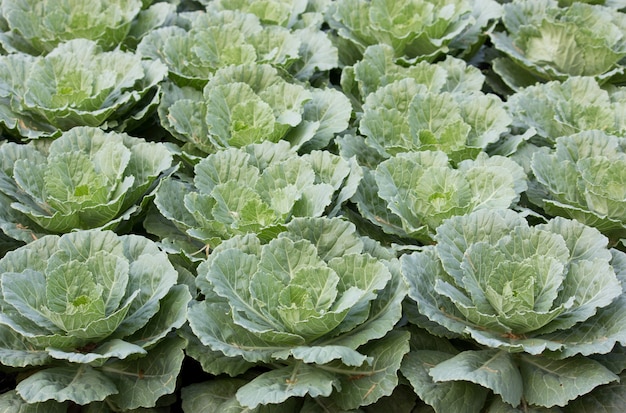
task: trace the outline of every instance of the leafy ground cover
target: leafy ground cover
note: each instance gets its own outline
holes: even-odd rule
[[[626,214],[626,2],[547,0],[166,0],[0,0],[0,412],[164,413],[251,412],[530,413],[623,412],[626,398]]]

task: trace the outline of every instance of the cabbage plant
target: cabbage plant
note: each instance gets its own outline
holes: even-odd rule
[[[410,320],[435,335],[472,341],[474,345],[464,351],[417,351],[402,372],[415,383],[431,383],[427,386],[414,388],[419,395],[441,384],[440,391],[463,389],[463,382],[469,382],[490,389],[510,406],[545,407],[562,406],[600,385],[618,380],[618,376],[601,362],[589,356],[609,353],[617,343],[626,344],[626,301],[623,289],[626,273],[626,254],[608,247],[608,239],[597,230],[574,220],[557,217],[543,224],[530,226],[522,216],[511,210],[482,210],[445,220],[436,230],[435,244],[401,257],[402,271],[408,282],[412,311],[408,312]],[[478,392],[475,397],[485,397]],[[413,369],[408,366],[424,366]]]
[[[152,241],[137,235],[118,236],[111,231],[87,230],[61,235],[48,235],[6,254],[0,261],[0,363],[23,371],[14,393],[5,393],[0,399],[13,399],[17,404],[30,405],[49,401],[108,406],[116,412],[145,407],[153,407],[160,396],[173,392],[183,359],[184,340],[170,334],[173,329],[179,329],[186,321],[187,306],[191,296],[186,286],[177,284],[177,273],[165,254]]]
[[[121,44],[130,31],[132,23],[138,16],[142,9],[142,2],[138,0],[99,0],[88,2],[76,0],[3,0],[0,5],[0,15],[6,22],[8,30],[0,36],[0,42],[5,49],[11,52],[16,51],[24,52],[34,55],[46,54],[56,47],[60,43],[77,38],[83,38],[95,41],[105,50],[111,50]]]
[[[282,230],[283,226],[294,217],[317,217],[325,214],[333,216],[338,214],[341,207],[355,192],[361,177],[361,171],[354,160],[347,160],[325,151],[316,151],[299,157],[286,142],[274,144],[268,142],[239,149],[232,148],[209,155],[195,166],[193,181],[171,177],[163,181],[156,194],[154,202],[160,214],[169,222],[165,227],[157,220],[147,220],[147,229],[160,235],[166,243],[177,244],[189,253],[194,253],[198,246],[191,250],[180,242],[190,237],[202,246],[215,247],[225,240],[237,235],[256,233],[260,238],[269,239]]]
[[[592,77],[579,77],[573,76],[564,81],[552,81],[524,88],[510,96],[507,102],[509,113],[513,119],[512,126],[524,130],[532,130],[538,140],[543,144],[553,145],[556,139],[561,136],[570,135],[586,130],[596,129],[620,136],[626,131],[626,92],[623,87],[602,88]]]
[[[124,129],[135,126],[147,117],[156,106],[159,98],[158,90],[159,84],[167,74],[167,69],[161,62],[144,60],[137,54],[115,50],[106,52],[95,42],[85,39],[75,39],[59,45],[46,56],[35,57],[20,53],[0,57],[0,123],[8,132],[27,139],[59,136],[62,132],[76,126],[98,126],[109,129]]]
[[[408,336],[406,332],[390,331],[401,316],[401,303],[406,293],[406,286],[401,278],[396,261],[387,256],[379,259],[376,249],[358,235],[353,225],[339,218],[307,218],[293,219],[278,236],[266,242],[254,234],[238,236],[224,242],[199,266],[196,283],[204,298],[192,302],[189,311],[189,323],[200,347],[192,353],[210,373],[238,374],[256,365],[269,367],[236,390],[236,400],[240,405],[252,409],[261,405],[281,403],[294,397],[312,396],[335,406],[331,411],[348,410],[372,403],[390,392],[398,384],[397,370],[404,355],[408,350]]]
[[[365,173],[357,192],[352,198],[362,216],[381,228],[387,233],[417,240],[426,243],[431,243],[435,230],[445,219],[483,209],[495,209],[513,207],[527,187],[526,175],[522,167],[510,159],[500,156],[489,157],[483,152],[474,160],[464,160],[454,167],[445,153],[440,151],[403,152],[380,163],[376,169]]]
[[[532,155],[531,167],[539,190],[529,192],[529,199],[551,215],[572,218],[598,229],[610,238],[613,245],[621,238],[626,238],[626,138],[613,136],[596,130],[561,137],[556,140],[556,148],[551,151],[538,151]]]
[[[295,149],[304,146],[309,150],[325,148],[335,134],[347,129],[351,114],[351,106],[349,100],[335,89],[314,89],[281,77],[278,70],[269,64],[250,63],[230,66],[217,70],[201,92],[191,88],[179,88],[173,85],[166,88],[158,111],[162,126],[177,139],[185,143],[183,150],[205,154],[229,147],[239,147],[267,141],[276,142],[282,139],[290,142]]]
[[[498,58],[493,63],[493,70],[499,74],[507,85],[514,89],[531,85],[538,81],[565,80],[571,76],[592,76],[602,84],[616,75],[623,73],[624,67],[620,62],[626,55],[626,14],[606,6],[576,2],[563,8],[554,0],[517,0],[503,5],[504,13],[502,20],[507,32],[491,32],[491,39],[495,47],[504,53],[507,58]]]
[[[180,86],[190,86],[201,89],[218,69],[230,65],[253,63],[266,63],[288,71],[300,80],[308,80],[317,70],[329,70],[338,66],[337,50],[325,34],[315,25],[292,29],[274,24],[265,24],[254,14],[238,10],[222,10],[214,3],[204,12],[180,13],[179,24],[156,29],[143,38],[137,49],[142,55],[155,59],[160,59],[168,66],[171,78]]]
[[[460,59],[450,56],[435,63],[423,61],[407,66],[402,64],[400,60],[396,58],[392,47],[383,43],[366,47],[362,59],[351,66],[344,67],[342,71],[341,80],[342,91],[353,99],[353,103],[357,103],[359,108],[369,94],[374,92],[383,87],[400,80],[409,79],[415,80],[417,84],[424,85],[428,92],[472,93],[481,91],[485,82],[485,77],[478,68],[470,65]]]
[[[465,51],[472,50],[475,45],[481,43],[483,30],[487,30],[490,21],[497,19],[500,15],[500,5],[494,1],[447,0],[443,2],[428,0],[415,0],[400,2],[389,0],[341,0],[332,3],[328,10],[327,20],[330,26],[338,32],[337,42],[342,54],[341,59],[343,64],[352,64],[360,59],[367,46],[378,44],[386,44],[392,47],[397,57],[409,62],[421,60],[433,61],[443,54],[456,52],[450,48],[454,40]],[[465,40],[460,39],[465,35]]]
[[[78,229],[103,228],[114,228],[140,211],[142,205],[147,203],[149,194],[155,190],[161,176],[169,172],[173,162],[171,153],[161,143],[150,143],[123,133],[106,132],[98,128],[78,127],[65,132],[49,145],[36,141],[25,145],[8,142],[0,145],[0,190],[2,205],[0,212],[0,227],[5,234],[20,241],[29,242],[45,234],[69,232]]]

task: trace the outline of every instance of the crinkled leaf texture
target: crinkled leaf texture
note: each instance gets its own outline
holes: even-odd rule
[[[7,197],[2,199],[3,210],[0,214],[0,227],[7,235],[25,242],[29,242],[45,234],[69,232],[76,229],[112,228],[140,211],[140,203],[144,204],[157,186],[159,177],[172,167],[172,156],[165,146],[129,136],[125,133],[107,132],[95,127],[78,127],[66,132],[47,146],[34,141],[26,145],[7,143],[0,147],[0,158],[3,166],[0,172],[0,191]]]
[[[76,126],[97,126],[122,130],[138,124],[155,109],[159,99],[157,91],[159,84],[167,74],[167,67],[159,61],[146,60],[137,54],[116,49],[105,53],[95,42],[85,39],[75,39],[60,44],[46,56],[33,57],[19,52],[0,58],[0,122],[9,132],[27,139],[59,136],[61,132]],[[12,98],[21,95],[21,100]]]
[[[510,210],[481,210],[464,216],[451,218],[437,228],[436,245],[401,258],[403,273],[410,285],[409,297],[414,300],[419,312],[430,321],[422,324],[425,328],[444,327],[444,334],[467,336],[488,347],[540,355],[547,351],[558,357],[609,353],[616,343],[626,340],[625,329],[623,289],[625,254],[607,247],[608,239],[595,229],[573,220],[555,218],[547,223],[532,227],[518,214]],[[421,324],[418,316],[414,321]]]
[[[588,4],[577,2],[561,8],[555,0],[543,0],[521,1],[517,0],[503,6],[504,11],[503,22],[508,32],[492,32],[491,38],[495,47],[508,57],[494,60],[494,71],[499,74],[507,85],[515,90],[530,85],[529,78],[546,81],[553,80],[565,80],[571,76],[590,76],[603,83],[615,75],[623,73],[623,67],[619,61],[626,56],[626,39],[623,35],[626,25],[626,16],[622,13],[616,13],[613,8],[597,4]]]
[[[30,403],[41,402],[53,398],[58,401],[71,400],[79,404],[102,400],[119,393],[124,400],[113,402],[121,405],[131,403],[138,397],[135,407],[151,407],[160,395],[173,391],[174,378],[183,358],[182,349],[184,340],[166,338],[169,332],[182,326],[186,322],[187,308],[191,296],[186,285],[176,286],[177,274],[167,257],[152,241],[137,235],[119,236],[110,231],[86,230],[58,236],[49,235],[8,253],[0,260],[1,364],[18,367],[27,365],[48,366],[20,383],[19,394]],[[150,384],[144,373],[164,365],[158,376],[168,375],[156,384]],[[131,386],[147,387],[132,398],[127,389]],[[132,379],[126,374],[116,375],[125,368],[136,372]]]
[[[142,8],[142,2],[138,0],[97,0],[89,3],[73,0],[10,0],[3,1],[0,10],[2,16],[6,21],[10,30],[0,37],[0,41],[5,49],[12,52],[23,52],[34,55],[45,54],[49,52],[60,43],[77,38],[85,38],[95,41],[105,50],[111,50],[120,45],[130,31],[133,22],[138,16]]]
[[[385,208],[396,217],[394,221],[400,223],[402,229],[392,229],[396,234],[426,242],[431,242],[435,230],[445,219],[479,210],[506,208],[517,203],[520,195],[526,188],[526,176],[522,168],[512,160],[497,155],[490,157],[481,152],[476,159],[462,161],[456,168],[451,165],[447,155],[442,151],[402,152],[382,162],[372,173],[374,181],[364,179],[355,198],[357,205],[374,224],[380,224],[379,214],[367,211]]]
[[[188,87],[182,88],[172,85],[165,90],[165,96],[158,110],[162,125],[175,137],[197,151],[210,154],[217,150],[233,147],[241,148],[247,145],[269,141],[288,140],[296,150],[307,143],[308,149],[318,149],[327,145],[334,134],[346,130],[351,114],[350,101],[342,94],[332,89],[305,87],[302,83],[282,77],[278,69],[269,64],[252,62],[224,67],[217,70],[201,92]],[[330,114],[331,107],[337,109]]]
[[[370,2],[363,0],[341,0],[333,3],[329,8],[329,23],[346,42],[344,48],[353,47],[357,52],[353,54],[363,53],[365,48],[370,45],[382,43],[392,46],[396,55],[409,61],[424,60],[432,61],[442,54],[449,52],[448,45],[465,30],[470,28],[475,21],[471,14],[472,12],[471,2],[463,0],[448,1],[443,6],[433,1],[423,0],[416,0],[400,3],[389,0],[377,0]]]
[[[462,61],[451,57],[435,64],[423,62],[408,68],[397,65],[391,50],[380,45],[367,48],[363,60],[353,66],[354,74],[348,71],[342,78],[342,84],[349,89],[352,82],[356,83],[353,93],[360,95],[364,99],[362,116],[359,125],[361,133],[367,137],[366,142],[385,157],[404,152],[430,150],[444,151],[454,162],[474,158],[491,143],[496,142],[503,133],[507,132],[511,119],[501,100],[494,95],[486,95],[480,91],[485,78],[482,74]]]
[[[359,375],[363,369],[369,371],[376,363],[377,345],[369,343],[388,334],[401,315],[401,303],[407,291],[396,263],[380,260],[364,252],[364,242],[356,235],[354,225],[337,218],[295,218],[277,238],[263,244],[256,235],[238,236],[222,243],[198,268],[197,284],[204,296],[204,301],[194,301],[190,307],[189,320],[192,331],[204,345],[227,356],[241,358],[253,363],[267,362],[286,363],[286,367],[263,375],[238,393],[239,402],[250,407],[267,403],[278,403],[291,397],[307,395],[328,397],[341,381],[338,375]],[[382,349],[387,339],[401,347],[402,340],[393,335],[380,340]],[[374,392],[379,397],[390,392],[389,384]],[[408,349],[393,354],[404,354]],[[289,382],[293,374],[297,379]]]
[[[362,175],[361,169],[353,158],[348,160],[325,151],[314,151],[299,157],[286,141],[275,143],[267,142],[239,149],[233,148],[214,153],[201,160],[195,167],[193,183],[173,178],[165,179],[156,194],[155,203],[160,214],[176,226],[178,231],[190,236],[211,248],[217,247],[221,242],[234,236],[255,233],[262,239],[272,239],[292,217],[316,217],[325,214],[331,216],[337,215],[343,205],[355,192]],[[164,234],[164,238],[172,239],[173,234]],[[148,230],[154,229],[148,225]]]
[[[558,137],[570,135],[587,130],[602,130],[609,134],[622,135],[626,129],[626,123],[622,115],[625,106],[626,98],[623,88],[603,89],[596,80],[591,77],[572,76],[563,81],[552,81],[523,88],[509,97],[507,104],[510,113],[513,118],[513,126],[526,130],[533,128],[537,134],[537,138],[552,146]]]
[[[529,193],[529,199],[550,214],[572,218],[598,229],[610,238],[613,246],[621,238],[626,236],[626,208],[624,204],[626,183],[626,139],[601,132],[592,130],[557,138],[555,150],[548,152],[538,152],[533,154],[531,166],[534,177],[546,195],[542,198],[540,190]]]

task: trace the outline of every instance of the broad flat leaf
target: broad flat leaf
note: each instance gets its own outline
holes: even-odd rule
[[[23,399],[19,395],[15,390],[10,390],[0,395],[0,413],[66,413],[68,408],[67,404],[54,401],[50,401],[39,403],[28,403]]]
[[[620,374],[620,383],[612,383],[603,385],[584,395],[573,400],[564,408],[564,412],[569,413],[621,413],[626,402],[626,387],[623,380],[625,374]]]
[[[45,350],[33,348],[23,337],[9,328],[0,325],[0,363],[6,366],[17,367],[21,367],[41,365],[47,365],[50,361],[50,356]]]
[[[16,388],[19,395],[30,403],[43,402],[47,400],[54,400],[61,402],[68,400],[83,405],[96,401],[101,401],[118,392],[116,384],[100,371],[95,370],[88,365],[84,364],[73,367],[53,367],[39,371],[19,383]]]
[[[86,364],[101,360],[106,360],[110,358],[123,359],[133,355],[137,355],[144,356],[147,352],[141,347],[131,343],[117,339],[113,339],[105,342],[94,349],[84,353],[76,351],[67,351],[50,347],[46,349],[49,355],[56,359],[67,360],[73,363],[77,363]]]
[[[580,356],[573,357],[561,360],[555,360],[537,356],[521,356],[518,362],[524,385],[524,399],[529,403],[545,407],[564,406],[570,401],[589,392],[597,386],[619,380],[618,376],[613,373],[601,364],[591,359]]]
[[[285,351],[275,353],[271,356],[281,359],[286,359],[291,356],[308,364],[317,364],[319,365],[326,364],[334,360],[341,360],[341,363],[348,366],[361,366],[365,363],[371,363],[372,358],[348,347],[333,345],[325,345],[323,346],[305,346],[295,347]]]
[[[185,348],[185,354],[190,357],[199,362],[205,372],[216,375],[225,374],[234,377],[239,375],[245,372],[256,364],[247,361],[240,356],[226,356],[222,351],[215,351],[203,344],[198,337],[196,337],[190,329],[184,327],[177,333],[187,341],[187,345]]]
[[[184,356],[183,349],[186,343],[183,339],[176,337],[163,340],[149,351],[147,355],[136,359],[113,361],[103,366],[101,370],[111,382],[115,384],[118,391],[107,399],[114,405],[123,410],[135,409],[141,407],[154,407],[158,398],[164,395],[174,392],[176,385],[176,378],[179,374]]]
[[[438,364],[428,371],[435,382],[440,382],[462,380],[472,382],[488,388],[498,394],[508,403],[516,406],[520,403],[524,389],[521,375],[512,356],[508,352],[499,350],[483,350],[479,351],[465,351]]]
[[[404,376],[408,379],[417,395],[426,403],[433,407],[435,412],[440,413],[451,411],[462,413],[474,413],[480,411],[484,404],[489,390],[472,382],[460,380],[455,380],[440,382],[435,382],[429,372],[432,367],[437,365],[454,356],[453,354],[432,350],[416,350],[407,354],[402,363],[400,370]]]
[[[279,404],[292,397],[302,397],[306,395],[313,397],[328,397],[338,384],[336,375],[320,368],[299,362],[263,373],[237,390],[237,399],[244,407],[254,408],[262,404]]]
[[[389,396],[398,384],[398,371],[404,355],[409,352],[409,332],[392,331],[382,339],[373,340],[358,349],[372,358],[372,362],[367,366],[345,368],[340,378],[340,391],[333,393],[330,397],[342,408],[348,410],[371,404],[384,396]]]

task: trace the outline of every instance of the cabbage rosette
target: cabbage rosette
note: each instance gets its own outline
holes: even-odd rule
[[[601,131],[594,130],[557,138],[555,150],[549,151],[538,151],[532,155],[531,167],[539,190],[529,192],[529,200],[542,207],[544,211],[551,215],[572,218],[598,229],[610,238],[612,246],[621,238],[626,238],[626,138],[613,136]]]
[[[143,60],[138,54],[116,50],[106,52],[93,41],[85,39],[75,39],[59,45],[46,56],[35,57],[20,53],[0,57],[0,123],[9,132],[28,139],[59,136],[62,132],[76,126],[98,126],[109,129],[115,128],[121,130],[136,126],[155,109],[159,99],[158,84],[167,76],[167,68],[162,62]]]
[[[82,38],[94,41],[105,50],[111,50],[123,44],[127,36],[135,38],[142,35],[142,31],[163,23],[167,15],[174,10],[163,4],[153,6],[147,10],[143,10],[142,0],[96,0],[88,2],[81,0],[5,0],[0,4],[0,14],[6,23],[7,30],[0,35],[0,43],[4,49],[11,53],[22,52],[34,55],[47,54],[59,44],[77,38]]]
[[[501,7],[497,2],[488,0],[448,0],[442,3],[430,0],[415,0],[400,2],[389,0],[340,0],[332,3],[328,11],[328,23],[338,34],[337,41],[340,51],[345,54],[339,57],[347,65],[352,64],[359,60],[367,46],[378,44],[386,44],[392,47],[397,57],[411,63],[421,60],[433,61],[443,54],[465,53],[471,55],[482,43],[485,37],[483,33],[490,30],[491,23],[501,16]]]
[[[494,59],[493,69],[509,87],[515,90],[525,86],[529,86],[539,81],[564,80],[572,76],[592,76],[600,83],[610,81],[611,77],[623,74],[624,68],[620,61],[626,56],[626,15],[612,7],[581,2],[575,2],[563,8],[554,0],[517,0],[503,5],[504,13],[502,20],[507,32],[491,32],[491,39],[495,47],[507,57]]]
[[[517,406],[521,403],[547,407],[560,406],[602,384],[618,380],[618,376],[598,360],[586,356],[610,353],[617,344],[626,344],[626,303],[623,287],[626,276],[626,253],[607,247],[608,239],[597,230],[574,220],[557,217],[544,224],[530,226],[522,216],[511,210],[484,210],[447,220],[437,228],[436,245],[424,247],[422,251],[401,257],[402,271],[409,284],[409,297],[414,301],[406,304],[411,321],[438,336],[472,339],[481,346],[477,349],[436,354],[422,351],[415,354],[412,362],[429,363],[426,375],[407,368],[405,372],[418,382],[428,375],[431,381],[448,383],[466,381],[491,389],[510,405]],[[558,393],[545,384],[547,380],[560,384]]]
[[[348,99],[335,89],[313,89],[295,81],[289,81],[282,77],[277,69],[268,64],[250,63],[225,67],[217,70],[201,92],[191,88],[181,88],[170,84],[166,89],[158,111],[162,126],[177,139],[185,143],[182,150],[204,154],[231,147],[242,147],[250,144],[288,140],[294,148],[321,149],[328,145],[334,136],[348,127],[352,108]]]
[[[241,405],[252,408],[262,404],[278,404],[292,397],[312,396],[332,399],[340,408],[345,410],[372,403],[393,389],[389,385],[397,382],[397,369],[403,356],[408,350],[408,335],[403,332],[389,332],[401,316],[401,303],[407,290],[394,260],[376,258],[376,251],[358,235],[353,225],[338,218],[296,218],[286,226],[286,230],[265,244],[254,234],[235,237],[221,244],[198,268],[197,285],[205,299],[192,302],[189,311],[190,326],[198,340],[205,347],[194,352],[207,370],[214,374],[221,374],[219,360],[225,356],[240,361],[239,373],[254,365],[267,364],[271,368],[237,390],[236,398]]]
[[[495,155],[490,157],[484,152],[480,153],[475,160],[470,159],[460,162],[455,168],[445,153],[440,151],[421,151],[400,153],[382,162],[373,170],[365,173],[356,193],[352,198],[362,216],[383,229],[386,233],[414,239],[424,243],[431,243],[436,229],[445,219],[483,209],[494,209],[507,208],[517,203],[521,193],[527,189],[526,175],[521,167],[511,159]]]
[[[626,332],[622,286],[624,253],[607,248],[608,239],[597,230],[574,220],[557,217],[547,223],[530,227],[520,215],[510,210],[484,210],[446,220],[436,231],[437,246],[424,247],[424,251],[401,257],[403,271],[410,284],[409,296],[415,301],[419,312],[431,321],[426,327],[439,326],[433,330],[439,334],[468,336],[486,346],[536,354],[548,351],[561,357],[609,352],[616,342],[624,343]]]
[[[287,70],[297,78],[306,81],[318,70],[329,70],[338,66],[337,50],[325,34],[314,26],[292,30],[279,25],[264,24],[253,14],[237,10],[219,10],[214,7],[208,7],[205,13],[179,13],[180,24],[154,30],[144,37],[137,47],[137,51],[144,56],[163,61],[168,67],[171,79],[179,86],[190,86],[201,90],[217,70],[227,66],[254,63],[264,63]]]
[[[0,227],[8,236],[24,242],[29,242],[45,234],[69,232],[78,229],[102,228],[111,229],[140,212],[158,185],[160,177],[172,169],[172,155],[162,144],[149,142],[123,133],[106,132],[98,128],[78,127],[64,133],[50,144],[34,141],[25,145],[8,142],[0,145],[0,198],[2,205],[0,212]]]
[[[355,192],[362,175],[361,170],[354,159],[347,160],[326,151],[316,151],[300,156],[292,150],[287,142],[266,143],[239,149],[232,148],[209,155],[195,166],[194,180],[169,178],[164,179],[156,194],[155,204],[161,216],[176,228],[163,227],[163,221],[153,215],[146,220],[147,231],[160,235],[162,242],[191,253],[206,247],[213,248],[232,236],[256,232],[260,238],[270,239],[280,232],[285,224],[294,217],[315,217],[325,215],[336,216],[341,207]],[[191,238],[200,244],[194,246],[185,241]]]
[[[602,88],[593,77],[579,77],[573,76],[564,81],[552,81],[531,86],[522,89],[510,96],[506,104],[510,115],[513,119],[512,126],[525,131],[531,131],[536,135],[533,139],[544,145],[554,145],[556,139],[561,136],[571,135],[586,130],[601,130],[607,133],[622,136],[626,130],[626,116],[622,115],[626,112],[626,89],[622,87]]]
[[[29,374],[19,381],[15,391],[27,404],[53,400],[60,402],[71,401],[80,405],[103,401],[119,410],[152,407],[161,395],[172,393],[183,358],[184,339],[168,336],[171,330],[180,328],[186,320],[187,305],[191,298],[187,286],[176,285],[178,275],[165,253],[153,242],[141,236],[118,236],[111,231],[88,230],[58,236],[49,235],[6,254],[0,261],[0,362],[4,365],[28,370]]]

